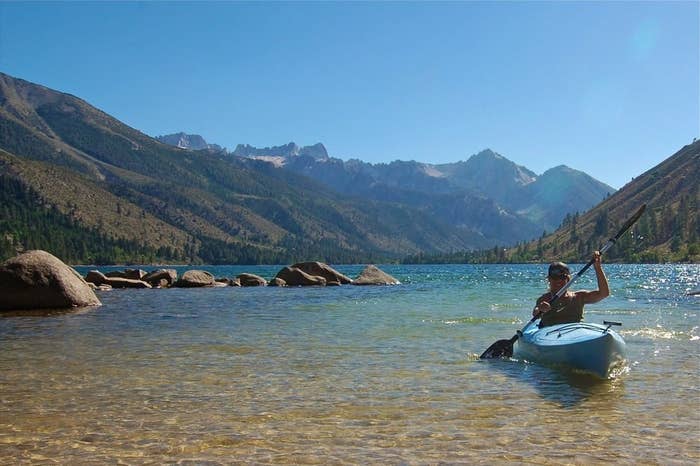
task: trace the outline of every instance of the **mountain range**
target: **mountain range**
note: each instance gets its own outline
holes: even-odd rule
[[[510,243],[535,237],[544,230],[551,231],[556,228],[567,213],[584,212],[616,190],[586,174],[563,165],[550,169],[540,176],[489,149],[484,150],[465,161],[445,164],[433,164],[410,161],[395,161],[388,164],[371,164],[355,159],[345,161],[330,156],[322,143],[301,147],[292,141],[286,145],[262,148],[239,144],[230,155],[263,161],[284,169],[312,178],[343,195],[384,202],[397,202],[432,212],[442,221],[484,236],[480,246]],[[194,139],[205,141],[200,135],[189,135]]]
[[[559,166],[539,176],[488,150],[456,164],[434,165],[399,161],[374,165],[355,160],[344,161],[330,157],[322,144],[299,148],[296,144],[260,149],[240,144],[232,153],[186,134],[153,138],[119,121],[77,97],[0,73],[0,256],[6,257],[21,249],[45,247],[69,262],[291,263],[302,260],[321,260],[332,263],[392,261],[410,254],[439,253],[511,244],[533,238],[574,212],[588,209],[613,191],[585,174]],[[207,146],[193,151],[191,145]]]
[[[559,261],[584,263],[589,259],[592,251],[600,248],[623,223],[644,206],[642,215],[627,233],[622,236],[606,254],[605,261],[645,263],[676,262],[700,263],[700,216],[697,209],[700,204],[700,141],[694,140],[651,169],[636,177],[622,188],[585,213],[567,214],[559,228],[550,234],[544,234],[535,241],[521,243],[509,248],[496,247],[487,250],[407,256],[402,260],[407,263],[517,262],[548,262]]]
[[[19,250],[52,244],[52,251],[68,262],[292,263],[301,260],[319,259],[331,263],[384,260],[399,257],[407,252],[434,251],[468,248],[480,240],[438,220],[432,214],[410,206],[344,197],[309,178],[250,158],[234,157],[211,150],[195,151],[169,146],[121,122],[79,98],[0,73],[0,192],[3,210],[0,219],[0,252],[5,257]]]

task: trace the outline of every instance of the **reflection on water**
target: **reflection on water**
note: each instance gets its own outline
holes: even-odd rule
[[[41,309],[16,310],[0,312],[0,319],[5,318],[30,317],[45,317],[65,315],[86,313],[95,311],[95,306],[91,306],[87,307],[81,307],[67,308],[53,309],[49,308]]]
[[[461,266],[403,267],[385,268],[405,284],[388,288],[349,287],[302,289],[120,290],[101,294],[102,307],[65,313],[3,315],[0,321],[0,464],[153,464],[176,463],[207,464],[253,463],[352,464],[516,463],[523,464],[698,464],[700,424],[698,379],[698,299],[675,294],[686,284],[660,280],[671,274],[687,277],[673,266],[652,268],[649,277],[633,266],[608,266],[614,297],[586,310],[590,320],[621,320],[629,351],[628,371],[609,381],[517,361],[480,361],[477,356],[495,340],[511,336],[522,324],[542,284],[539,266]]]
[[[553,368],[512,359],[506,360],[484,360],[485,363],[493,364],[493,368],[498,370],[524,384],[530,384],[536,389],[540,397],[548,401],[553,402],[564,408],[575,408],[588,400],[594,400],[599,407],[618,399],[624,395],[624,381],[621,376],[629,371],[629,367],[621,368],[608,379],[602,379],[564,368]]]

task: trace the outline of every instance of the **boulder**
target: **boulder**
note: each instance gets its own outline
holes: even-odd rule
[[[274,277],[268,284],[268,286],[275,287],[285,287],[287,286],[286,282],[282,279],[278,277]]]
[[[158,269],[150,272],[145,275],[140,279],[156,287],[169,287],[173,285],[177,280],[177,271],[173,269]]]
[[[354,285],[392,285],[401,284],[398,280],[382,271],[374,265],[368,265],[358,276],[353,282]]]
[[[108,277],[104,274],[97,270],[90,270],[85,277],[85,281],[93,284],[99,287],[99,286],[107,283]]]
[[[146,282],[148,283],[154,288],[170,288],[173,284],[166,279],[159,279],[161,280],[150,282],[152,283]]]
[[[113,288],[137,288],[141,289],[146,288],[152,288],[151,284],[141,280],[130,279],[126,278],[116,277],[107,277],[106,284],[111,286]]]
[[[246,287],[255,286],[267,286],[267,281],[263,278],[257,275],[248,273],[242,273],[237,276],[236,279],[239,282],[240,286]]]
[[[299,268],[289,267],[285,267],[277,273],[276,278],[283,279],[288,286],[326,286],[326,278],[319,276],[314,276],[306,273]]]
[[[93,291],[111,291],[112,289],[111,285],[105,284],[97,285],[91,282],[87,282],[87,283]]]
[[[209,272],[198,270],[189,270],[184,273],[181,278],[176,281],[173,286],[178,287],[204,287],[213,286],[215,281],[213,275]]]
[[[147,275],[145,271],[138,269],[126,269],[122,271],[113,271],[105,273],[105,276],[112,278],[123,278],[135,280],[142,280]]]
[[[318,262],[305,262],[301,263],[297,263],[291,266],[291,268],[297,268],[310,275],[323,277],[329,285],[333,282],[333,284],[351,284],[353,280],[324,263]]]
[[[87,273],[85,280],[87,282],[93,284],[98,287],[104,286],[108,286],[112,288],[152,288],[151,284],[143,280],[124,278],[122,272],[112,272],[104,274],[97,270],[92,270]]]
[[[48,252],[39,250],[32,250],[19,255],[6,261],[0,268],[0,310],[9,310],[82,307],[83,306],[100,306],[101,302],[87,283],[76,271]]]

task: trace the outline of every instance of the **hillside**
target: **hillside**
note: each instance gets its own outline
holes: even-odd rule
[[[329,262],[349,262],[396,258],[410,251],[435,251],[472,247],[467,236],[420,210],[397,204],[345,199],[315,181],[255,160],[228,157],[214,151],[192,151],[168,146],[122,123],[76,97],[0,73],[0,159],[4,186],[2,204],[14,206],[3,215],[0,233],[0,248],[4,256],[27,247],[40,247],[52,233],[48,223],[31,224],[32,219],[42,218],[42,209],[49,209],[54,219],[79,237],[94,235],[122,246],[110,256],[89,251],[74,260],[82,262],[141,262],[145,256],[150,262],[279,263],[317,259]]]
[[[519,244],[514,247],[495,247],[491,250],[450,254],[421,255],[406,257],[404,262],[549,262],[557,260],[568,262],[586,262],[593,251],[603,245],[612,234],[643,204],[647,204],[646,210],[637,223],[606,254],[605,261],[632,262],[700,262],[700,216],[697,211],[700,200],[700,141],[685,146],[658,165],[637,177],[618,191],[590,210],[582,214],[567,215],[558,229],[550,235],[545,235],[534,241]]]
[[[568,261],[583,261],[590,252],[604,243],[608,236],[643,204],[647,203],[647,209],[638,222],[607,254],[607,259],[631,262],[658,262],[677,261],[700,262],[700,217],[697,212],[700,201],[700,140],[684,147],[655,167],[637,177],[612,196],[584,214],[567,218],[560,229],[539,241],[528,244],[523,253],[531,258],[548,261],[558,257]]]

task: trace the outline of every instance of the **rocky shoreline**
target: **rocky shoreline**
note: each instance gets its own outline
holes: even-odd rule
[[[267,286],[287,287],[316,286],[367,285],[388,285],[401,284],[398,280],[382,271],[373,265],[369,265],[354,279],[342,274],[326,264],[321,262],[303,262],[284,267],[269,281],[262,277],[251,273],[242,273],[234,277],[215,277],[209,272],[202,270],[189,270],[178,276],[177,270],[161,268],[149,272],[139,269],[128,269],[103,273],[98,270],[90,270],[84,278],[86,282],[93,285],[99,289],[120,288],[182,288],[235,286],[236,287]]]
[[[102,305],[94,291],[103,291],[119,288],[149,289],[154,288],[195,288],[268,286],[285,287],[361,285],[400,285],[398,280],[373,265],[368,265],[354,280],[322,262],[302,262],[284,267],[270,280],[251,273],[243,273],[231,278],[225,277],[215,277],[207,271],[192,269],[179,276],[175,269],[158,268],[149,272],[139,269],[127,269],[103,273],[98,270],[90,270],[83,278],[77,271],[46,251],[35,250],[25,252],[6,261],[0,268],[0,311],[38,309],[60,309]]]

